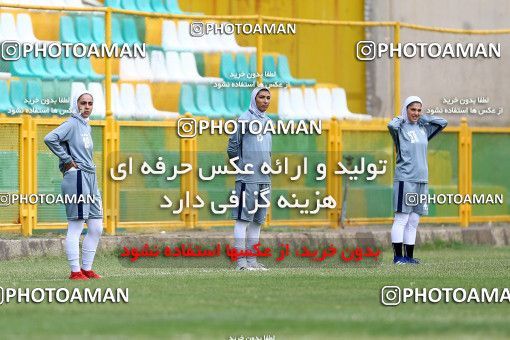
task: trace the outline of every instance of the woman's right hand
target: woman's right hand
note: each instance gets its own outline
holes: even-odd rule
[[[73,161],[70,162],[65,164],[65,171],[67,171],[72,168],[75,167],[73,168],[78,168],[76,163]]]

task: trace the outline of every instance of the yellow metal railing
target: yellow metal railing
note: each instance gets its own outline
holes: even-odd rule
[[[105,60],[105,93],[106,117],[104,121],[93,122],[92,125],[104,126],[103,145],[103,197],[106,232],[114,235],[117,227],[132,228],[153,226],[164,227],[182,227],[191,228],[195,226],[207,227],[217,225],[219,221],[200,221],[196,211],[189,209],[183,212],[179,222],[152,221],[142,222],[119,222],[119,183],[108,180],[109,169],[119,163],[120,133],[120,126],[144,126],[175,127],[175,122],[120,122],[115,120],[112,113],[111,104],[112,60],[108,56]],[[393,27],[394,43],[399,43],[401,28],[447,33],[484,35],[489,34],[510,34],[510,29],[486,30],[451,29],[416,25],[393,21],[385,22],[339,21],[287,18],[258,15],[234,16],[183,15],[141,12],[106,7],[80,8],[0,4],[1,8],[56,11],[91,12],[105,13],[105,44],[111,46],[111,32],[112,14],[127,14],[153,18],[197,20],[250,20],[261,24],[265,22],[281,22],[312,25],[323,25],[365,27]],[[63,120],[56,118],[35,118],[23,114],[21,118],[0,118],[0,124],[18,124],[20,133],[19,148],[19,193],[37,193],[37,153],[36,144],[37,126],[41,124],[57,125]],[[472,134],[478,132],[510,133],[510,128],[470,128],[464,118],[460,127],[448,127],[447,132],[458,133],[458,153],[458,187],[461,194],[472,193]],[[380,121],[362,125],[334,120],[325,123],[327,134],[327,162],[329,170],[342,159],[342,131],[386,131],[386,124]],[[0,231],[21,231],[23,235],[31,235],[34,229],[57,229],[66,227],[64,223],[37,224],[37,206],[28,204],[20,204],[19,215],[19,223],[0,224]],[[471,216],[471,206],[461,205],[458,217],[427,217],[422,221],[434,223],[458,223],[462,226],[468,226],[470,222],[503,221],[510,221],[510,216]],[[181,161],[197,165],[197,138],[181,139],[180,144]],[[393,60],[394,81],[393,85],[394,97],[394,114],[398,114],[400,99],[400,60],[397,56]],[[342,201],[341,178],[337,176],[328,176],[326,185],[328,194],[332,195],[338,203]],[[197,179],[191,174],[186,174],[181,182],[181,192],[197,193],[198,188]],[[329,213],[327,221],[307,221],[306,225],[328,225],[332,227],[338,226],[340,212],[339,207]],[[359,218],[348,220],[348,224],[355,225],[391,222],[392,218]],[[257,35],[257,73],[263,74],[263,44],[262,35]],[[271,221],[271,225],[303,226],[303,221],[288,220]]]

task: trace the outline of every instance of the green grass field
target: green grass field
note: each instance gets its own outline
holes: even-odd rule
[[[276,339],[335,339],[353,336],[360,338],[475,338],[483,339],[504,338],[510,337],[510,304],[456,304],[452,303],[422,304],[407,303],[396,307],[386,307],[380,304],[380,288],[386,285],[397,285],[403,287],[510,287],[510,247],[497,248],[477,246],[424,246],[417,251],[424,264],[417,266],[393,266],[389,255],[384,256],[383,264],[374,268],[349,268],[335,269],[285,268],[263,272],[238,272],[231,269],[169,268],[125,268],[112,254],[101,254],[97,257],[95,269],[106,277],[102,280],[76,283],[66,280],[68,269],[64,257],[19,259],[0,263],[0,287],[129,287],[129,304],[5,304],[0,306],[0,338],[88,338],[92,337],[123,338],[227,339],[231,336],[260,337],[274,334]]]

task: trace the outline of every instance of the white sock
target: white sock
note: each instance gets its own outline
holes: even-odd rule
[[[410,214],[400,213],[395,213],[394,221],[391,232],[391,237],[392,243],[403,243],[404,231],[404,229],[409,219]]]
[[[88,230],[83,242],[82,251],[82,268],[87,271],[91,270],[99,240],[102,233],[103,227],[102,219],[88,219],[87,224]]]
[[[67,236],[65,242],[65,247],[68,261],[72,272],[80,272],[79,253],[79,242],[80,236],[84,227],[84,220],[75,220],[73,221],[68,221],[68,227]]]
[[[244,251],[246,248],[246,234],[247,226],[248,226],[250,222],[245,221],[241,220],[236,220],[235,226],[234,229],[234,247],[239,251]],[[247,265],[246,258],[244,257],[239,257],[237,261],[238,266],[241,267],[246,267]]]
[[[256,223],[254,222],[250,222],[247,228],[247,234],[246,245],[247,249],[254,251],[255,251],[253,247],[253,246],[259,242],[259,238],[261,229],[261,224]],[[247,257],[247,264],[252,265],[256,264],[257,260],[255,256],[251,257]]]
[[[409,219],[405,227],[403,238],[403,243],[409,245],[413,245],[415,244],[417,229],[419,223],[420,217],[421,216],[417,214],[413,212],[413,213],[410,214]]]

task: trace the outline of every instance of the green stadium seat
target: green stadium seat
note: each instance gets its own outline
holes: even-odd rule
[[[81,72],[78,68],[76,61],[74,57],[61,57],[61,65],[63,70],[66,74],[70,75],[73,80],[85,80],[87,79],[87,75]]]
[[[215,88],[211,88],[211,100],[212,106],[216,112],[220,113],[223,118],[228,119],[236,117],[236,113],[234,112],[229,111],[225,105],[225,97],[226,91],[225,93],[226,88],[217,89]]]
[[[215,111],[215,109],[211,106],[210,95],[209,91],[210,85],[200,84],[196,86],[196,91],[195,102],[198,109],[202,114],[208,117],[213,119],[220,118],[221,114]]]
[[[240,79],[236,77],[237,73],[235,63],[232,54],[228,53],[224,53],[221,55],[220,68],[220,76],[223,80],[227,81],[232,82],[240,81]],[[231,74],[235,76],[233,78]]]
[[[74,27],[74,21],[72,17],[68,16],[61,16],[60,19],[60,36],[59,40],[62,42],[71,43],[77,43],[81,41],[77,38],[77,36]]]
[[[263,67],[264,75],[263,82],[266,83],[273,83],[277,82],[282,83],[286,83],[286,81],[278,76],[274,57],[270,55],[265,55],[267,56],[263,56]],[[266,77],[265,74],[266,72],[270,72],[274,74],[274,76],[272,77]]]
[[[194,115],[198,115],[200,114],[199,110],[195,104],[194,97],[194,89],[192,85],[188,84],[183,84],[181,87],[180,93],[179,106],[179,113],[183,114],[187,112],[188,112]]]
[[[203,13],[195,12],[185,12],[181,10],[179,5],[178,0],[164,0],[164,4],[166,8],[167,12],[169,12],[172,14],[179,14],[198,15],[203,15]]]
[[[240,92],[239,88],[225,88],[225,105],[229,112],[230,112],[237,116],[241,114],[243,111],[240,106]]]
[[[169,12],[172,14],[185,14],[180,8],[178,1],[179,0],[164,0],[164,2],[167,12]]]
[[[95,41],[92,35],[92,31],[91,22],[89,18],[80,16],[75,18],[75,22],[76,34],[77,37],[80,41],[81,42],[85,44],[90,44],[95,43]]]
[[[89,58],[79,58],[77,61],[77,66],[79,71],[87,76],[88,80],[94,82],[101,81],[104,79],[104,75],[96,73],[93,69]]]
[[[71,76],[65,73],[62,69],[59,58],[44,58],[44,65],[47,71],[55,78],[59,80],[67,80],[71,79]]]
[[[164,4],[163,0],[152,0],[151,4],[152,4],[153,11],[159,13],[166,13],[168,12]]]
[[[10,96],[10,100],[15,110],[21,109],[24,110],[30,110],[29,106],[25,103],[26,95],[25,82],[21,80],[11,80],[10,84],[10,88],[9,92]]]
[[[269,55],[265,55],[263,58],[263,80],[264,84],[278,82],[282,83],[287,82],[278,76],[275,63],[273,56]],[[250,54],[250,63],[249,65],[250,73],[257,73],[257,59],[256,54]],[[266,77],[264,73],[269,72],[275,73],[275,77]]]
[[[128,44],[139,44],[142,42],[141,41],[138,36],[135,20],[132,18],[124,18],[122,21],[122,34],[124,41]]]
[[[137,10],[145,12],[154,12],[153,7],[152,9],[151,2],[153,1],[141,0],[135,0],[135,5],[137,9]]]
[[[37,100],[37,102],[31,105],[33,111],[32,115],[36,115],[50,116],[50,105],[43,105],[41,102],[44,98],[42,94],[42,85],[41,80],[37,79],[31,79],[33,80],[28,80],[26,85],[27,91],[27,98],[33,100]]]
[[[19,77],[35,77],[35,76],[29,68],[27,62],[27,58],[18,58],[20,59],[10,62],[10,72],[12,76]]]
[[[1,81],[0,79],[0,112],[4,113],[8,113],[10,109],[13,109],[9,96],[9,92],[8,88],[7,81],[2,79]]]
[[[284,80],[285,82],[289,83],[293,86],[298,86],[303,85],[308,86],[312,86],[316,84],[316,79],[296,79],[291,75],[287,57],[283,55],[279,55],[277,62],[277,73],[280,79]]]
[[[92,37],[95,43],[97,44],[101,44],[105,42],[105,22],[103,17],[97,16],[93,16],[92,19]]]
[[[58,98],[70,98],[71,92],[71,87],[72,81],[53,81],[53,91],[48,91],[50,96],[47,96],[45,89],[43,87],[43,95],[45,95],[45,98],[51,98],[57,100],[57,104],[55,104],[52,108],[56,109],[58,115],[67,115],[70,106],[68,102],[64,102],[60,103],[58,102]],[[49,85],[48,83],[44,86]]]
[[[131,10],[138,10],[138,9],[135,3],[135,0],[121,0],[121,5],[122,9]],[[146,2],[148,2],[147,0]]]
[[[243,54],[237,54],[236,57],[236,69],[238,74],[243,73],[246,75],[242,78],[240,78],[240,81],[249,82],[253,82],[257,80],[255,79],[246,77],[250,73],[251,73],[249,66],[248,61],[245,55]]]
[[[250,105],[251,93],[253,89],[251,88],[240,88],[239,92],[240,94],[240,107],[242,112],[244,112],[248,110]]]
[[[112,43],[123,44],[125,43],[122,33],[121,23],[120,19],[115,16],[112,16],[111,39]],[[103,27],[104,29],[104,24]],[[103,34],[104,36],[104,31]]]
[[[121,8],[121,1],[119,0],[105,0],[105,2],[104,3],[106,7]]]
[[[49,73],[45,68],[44,65],[43,57],[42,56],[38,57],[35,57],[34,54],[30,54],[27,56],[28,66],[30,70],[35,76],[44,80],[49,80],[54,79],[54,76]]]

